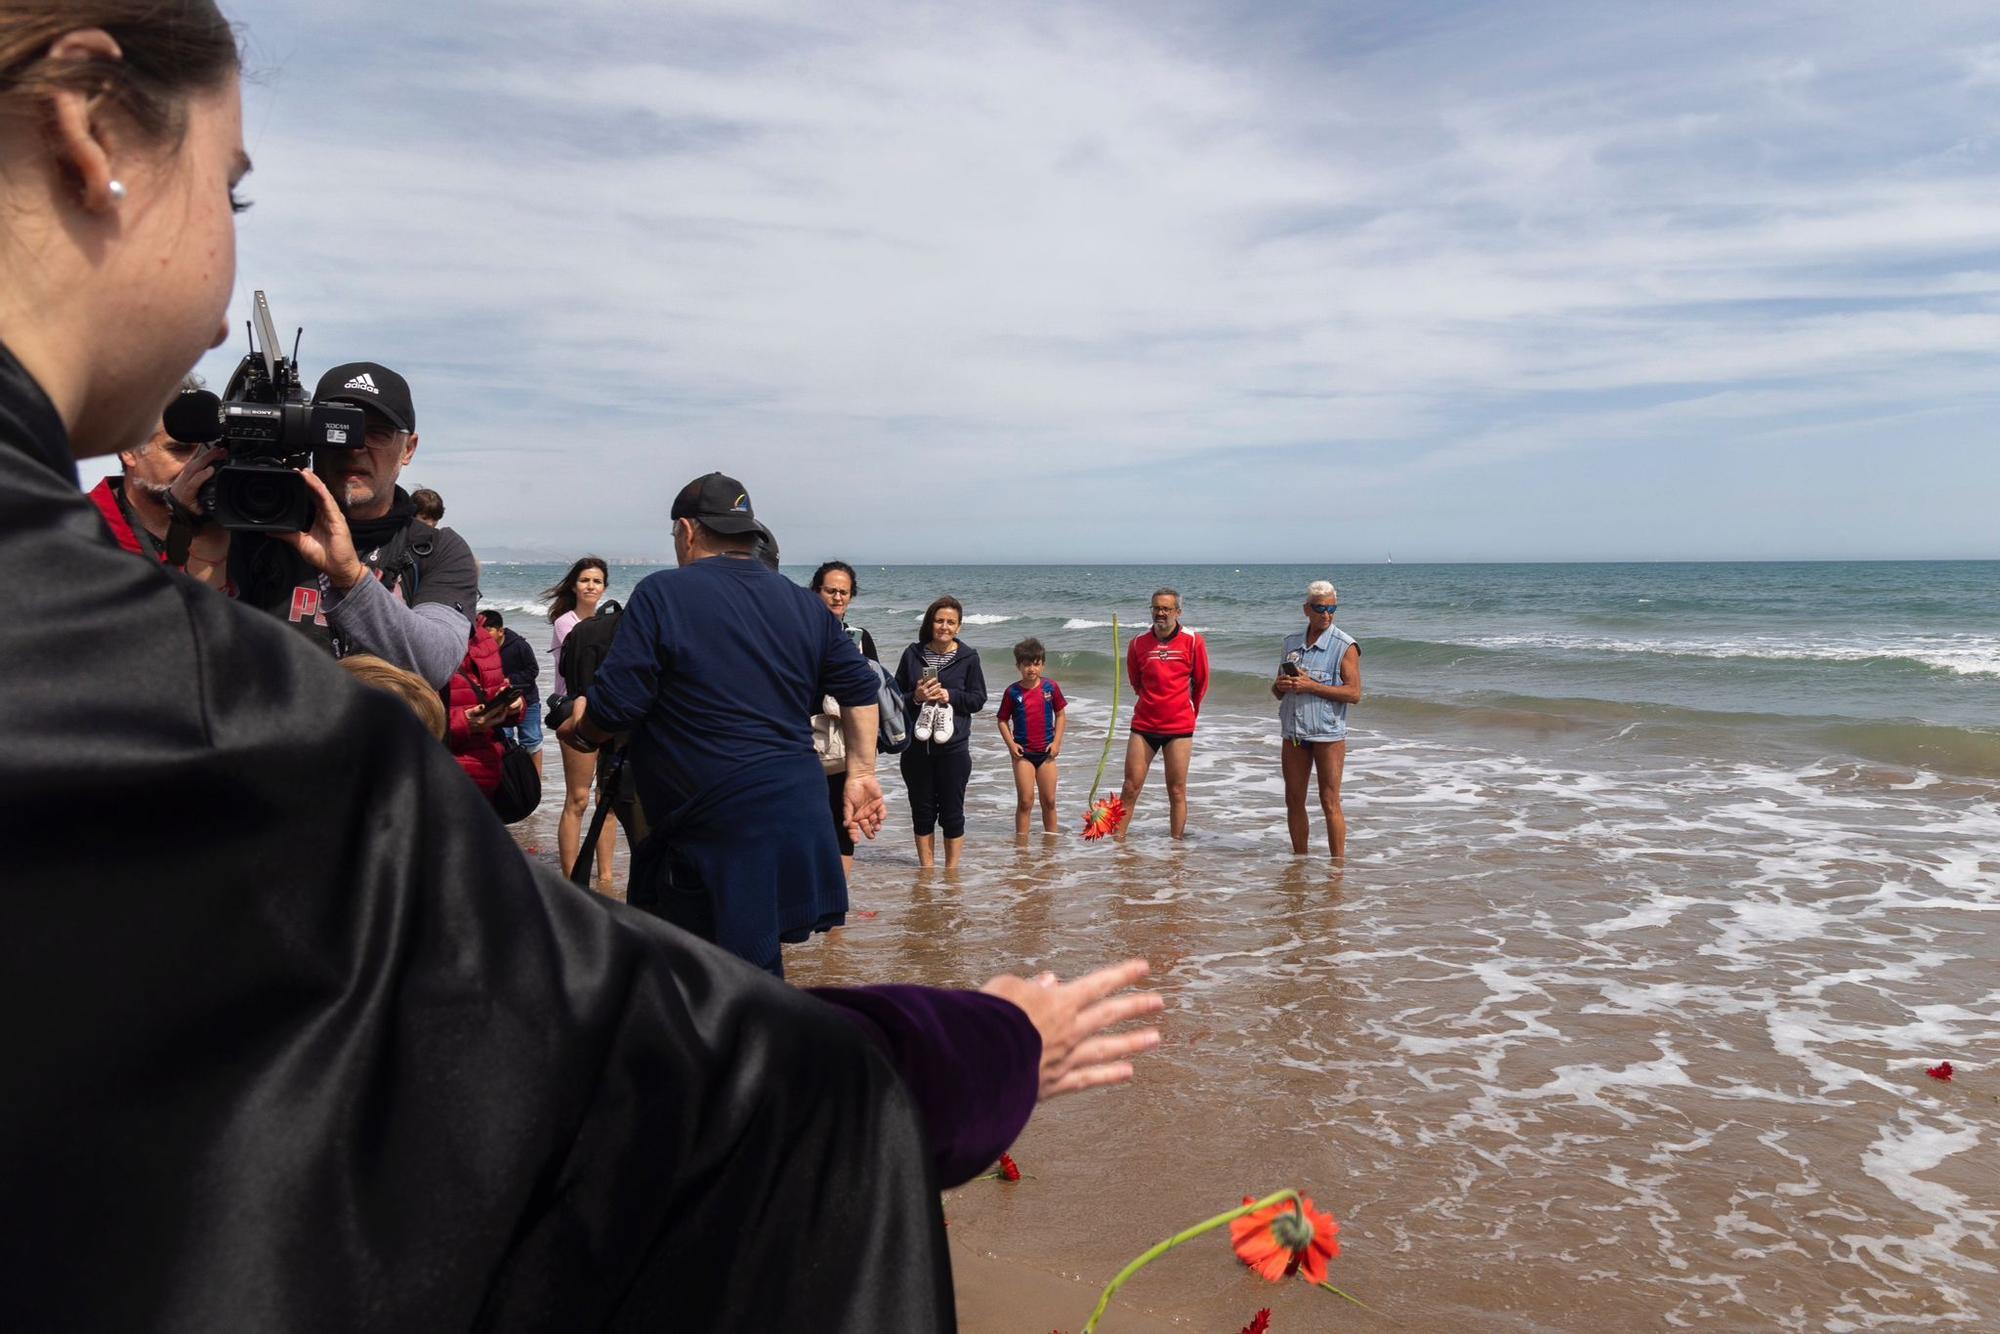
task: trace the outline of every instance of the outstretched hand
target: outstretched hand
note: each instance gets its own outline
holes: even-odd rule
[[[981,990],[1019,1005],[1043,1038],[1038,1097],[1042,1100],[1090,1088],[1127,1082],[1134,1074],[1129,1058],[1159,1045],[1159,1031],[1151,1027],[1110,1035],[1103,1031],[1131,1019],[1159,1012],[1165,1004],[1159,995],[1145,992],[1119,995],[1150,972],[1148,961],[1134,959],[1094,971],[1066,984],[1047,972],[1030,981],[1010,974],[991,979]]]
[[[850,769],[844,785],[843,804],[844,822],[852,834],[872,841],[885,821],[886,803],[878,779],[873,772],[860,772]]]

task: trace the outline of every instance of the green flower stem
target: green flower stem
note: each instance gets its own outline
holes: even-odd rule
[[[1337,1295],[1371,1313],[1375,1313],[1374,1308],[1370,1307],[1364,1302],[1329,1282],[1322,1281],[1318,1286]]]
[[[1113,611],[1111,624],[1113,643],[1112,663],[1113,671],[1113,686],[1110,718],[1107,728],[1106,739],[1087,802],[1087,809],[1094,804],[1106,769],[1114,738],[1120,697],[1120,686],[1123,673],[1121,658],[1121,639],[1117,615]]]
[[[1101,1295],[1095,1309],[1084,1327],[1083,1334],[1092,1334],[1114,1295],[1121,1286],[1148,1264],[1175,1247],[1245,1215],[1288,1201],[1303,1215],[1301,1196],[1296,1189],[1286,1189],[1218,1215],[1195,1225],[1157,1244],[1133,1260],[1113,1278]]]

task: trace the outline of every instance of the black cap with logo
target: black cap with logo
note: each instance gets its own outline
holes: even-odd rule
[[[400,430],[414,431],[416,427],[413,403],[407,381],[399,374],[377,363],[357,362],[333,367],[320,378],[313,397],[314,402],[339,402],[352,404],[378,413]]]
[[[760,526],[755,518],[747,492],[740,482],[719,472],[713,472],[687,484],[679,493],[673,503],[670,516],[673,520],[692,519],[719,533],[736,535],[758,532]]]

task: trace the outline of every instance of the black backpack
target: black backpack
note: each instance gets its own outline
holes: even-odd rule
[[[622,604],[608,598],[600,606],[595,615],[576,624],[564,639],[558,665],[565,687],[571,696],[587,696],[596,672],[608,655],[622,614]]]

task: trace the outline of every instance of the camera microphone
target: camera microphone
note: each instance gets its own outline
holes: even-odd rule
[[[203,389],[179,394],[163,413],[163,423],[167,434],[176,440],[191,444],[205,444],[221,439],[224,433],[221,410],[222,400],[214,393]]]

